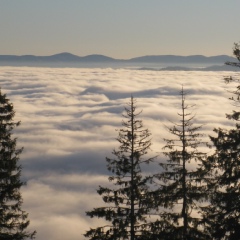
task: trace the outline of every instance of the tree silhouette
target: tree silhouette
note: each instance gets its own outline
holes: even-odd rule
[[[238,124],[240,115],[240,111],[236,110],[229,114],[227,114],[227,118],[237,121],[235,128],[229,129],[216,128],[214,131],[217,135],[216,137],[212,136],[210,138],[216,149],[214,154],[208,158],[208,169],[210,169],[212,173],[212,180],[209,184],[209,188],[212,192],[210,195],[210,205],[204,209],[204,220],[206,228],[214,240],[226,239],[231,240],[239,239],[240,233],[240,124]],[[230,99],[233,101],[235,106],[239,106],[240,92],[239,80],[232,77],[228,77],[224,79],[228,82],[235,82],[237,85],[236,90],[232,91],[233,95]],[[233,52],[236,57],[240,61],[240,55],[239,44],[235,44],[234,47]],[[229,65],[240,67],[240,63],[226,63]]]
[[[16,138],[12,138],[12,132],[14,128],[18,126],[21,122],[14,122],[13,119],[15,114],[13,106],[7,98],[5,94],[3,95],[0,88],[0,240],[16,240],[33,239],[35,235],[35,232],[32,233],[25,231],[29,224],[28,215],[25,211],[22,211],[21,206],[23,201],[21,196],[20,189],[24,183],[20,180],[21,172],[21,167],[18,162],[19,160],[19,156],[22,152],[22,148],[18,149],[16,147]]]
[[[240,125],[237,124],[235,129],[228,130],[220,129],[221,128],[213,130],[217,133],[217,137],[210,137],[216,149],[214,154],[208,158],[209,169],[211,169],[213,177],[208,187],[212,190],[210,195],[210,205],[204,208],[204,217],[205,227],[213,239],[225,239],[232,240],[239,239],[240,233],[240,181],[239,183],[240,175],[240,151],[239,147],[240,139]]]
[[[230,92],[234,95],[229,99],[233,101],[234,105],[238,107],[240,106],[239,102],[240,98],[240,86],[239,84],[240,80],[235,76],[228,76],[224,78],[224,79],[227,84],[230,83],[235,83],[236,85],[236,89],[233,91]],[[224,64],[237,67],[240,67],[240,44],[236,43],[235,42],[233,49],[233,53],[236,57],[238,60],[238,62],[227,62]],[[235,110],[230,114],[226,114],[227,118],[236,120],[238,121],[240,116],[240,112],[239,110]]]
[[[240,44],[238,43],[234,43],[233,52],[234,56],[238,59],[239,62],[227,62],[224,64],[232,66],[240,67]]]
[[[87,216],[103,218],[110,223],[100,227],[87,231],[85,236],[92,240],[96,239],[107,240],[128,239],[133,240],[148,239],[150,233],[148,231],[148,219],[147,215],[150,211],[148,195],[149,189],[147,182],[148,178],[142,171],[141,166],[152,162],[154,158],[150,158],[146,156],[151,145],[150,136],[151,135],[148,129],[144,129],[142,122],[138,118],[141,113],[136,111],[136,101],[132,96],[130,102],[123,115],[124,119],[122,123],[123,128],[119,130],[117,141],[121,144],[117,150],[113,150],[114,158],[106,158],[107,162],[107,168],[113,175],[109,177],[109,181],[113,184],[113,188],[101,187],[97,190],[98,194],[102,196],[103,201],[108,205],[104,207],[93,208],[95,210],[87,212]]]
[[[204,165],[206,160],[206,154],[198,150],[198,147],[202,145],[203,143],[201,139],[202,134],[198,132],[202,126],[195,126],[194,121],[194,115],[188,111],[192,106],[186,104],[185,101],[186,94],[183,89],[180,91],[181,101],[181,112],[178,113],[179,119],[179,123],[175,123],[172,127],[168,127],[168,131],[173,135],[173,139],[165,139],[166,145],[164,148],[164,154],[166,157],[166,161],[159,164],[163,170],[161,173],[156,175],[160,185],[160,189],[154,193],[158,196],[157,200],[160,207],[159,219],[155,224],[153,239],[179,239],[183,240],[204,239],[204,240],[209,239],[200,226],[201,220],[200,207],[200,203],[207,198],[206,190],[207,190],[205,179],[207,172],[204,171],[202,165]]]

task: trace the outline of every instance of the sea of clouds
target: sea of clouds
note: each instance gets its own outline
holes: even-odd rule
[[[85,212],[99,206],[105,206],[96,191],[99,185],[108,185],[108,173],[106,166],[105,157],[110,156],[113,149],[118,147],[117,136],[117,129],[121,128],[122,113],[132,94],[137,100],[138,109],[143,111],[141,115],[144,125],[152,134],[152,145],[150,155],[160,155],[157,161],[161,161],[161,153],[164,143],[162,139],[169,136],[165,125],[170,126],[179,119],[176,112],[180,112],[181,100],[179,93],[183,85],[187,94],[186,103],[190,105],[196,104],[193,111],[196,115],[196,124],[203,124],[202,131],[208,141],[208,135],[213,135],[213,128],[224,127],[229,128],[235,123],[225,118],[225,113],[231,113],[234,107],[229,99],[232,95],[228,92],[235,87],[231,84],[225,85],[223,78],[227,76],[239,74],[235,72],[147,71],[128,69],[94,68],[45,68],[23,67],[0,67],[0,85],[2,92],[7,94],[14,106],[16,113],[15,120],[21,120],[21,124],[15,133],[18,139],[18,147],[24,147],[20,162],[23,168],[22,179],[28,183],[21,191],[24,200],[23,209],[27,211],[31,222],[30,229],[37,230],[37,240],[59,240],[68,239],[75,240],[84,239],[83,234],[90,228],[101,224],[102,219],[92,219],[86,216]],[[213,150],[205,149],[209,152]],[[158,169],[155,165],[153,169]]]

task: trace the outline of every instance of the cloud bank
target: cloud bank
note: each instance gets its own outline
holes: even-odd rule
[[[31,223],[31,229],[37,229],[37,240],[57,240],[68,239],[75,240],[84,239],[83,234],[91,227],[99,225],[101,220],[85,217],[85,211],[104,204],[96,192],[98,185],[108,185],[105,157],[111,155],[112,150],[118,146],[116,129],[121,128],[122,114],[131,94],[137,99],[139,110],[143,110],[141,117],[145,126],[152,132],[152,154],[160,153],[164,143],[162,139],[169,135],[164,125],[172,125],[168,121],[176,122],[181,102],[178,94],[182,86],[188,92],[187,101],[190,105],[195,104],[196,122],[203,125],[202,131],[207,135],[213,134],[212,129],[216,127],[230,127],[233,123],[225,118],[225,113],[229,113],[234,108],[228,98],[232,95],[228,92],[233,86],[224,84],[223,76],[238,74],[231,72],[224,72],[144,71],[128,69],[72,68],[38,68],[16,67],[0,67],[0,81],[2,92],[6,93],[15,107],[16,115],[15,120],[21,120],[22,124],[16,131],[19,147],[24,146],[24,151],[20,162],[23,167],[22,178],[28,182],[27,186],[22,189],[24,204],[23,208],[28,212]]]

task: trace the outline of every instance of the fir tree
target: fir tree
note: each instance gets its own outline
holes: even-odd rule
[[[240,67],[240,44],[238,43],[234,43],[233,52],[234,56],[238,59],[238,62],[227,62],[224,64],[232,66]]]
[[[211,189],[210,200],[210,205],[204,208],[204,217],[205,227],[214,240],[234,240],[239,239],[240,233],[240,157],[240,150],[239,146],[240,142],[240,126],[238,123],[235,129],[228,130],[220,129],[221,128],[213,130],[217,133],[217,137],[210,137],[216,149],[214,154],[208,158],[209,169],[211,169],[213,177],[209,185],[209,189]]]
[[[226,83],[235,83],[236,85],[236,89],[233,91],[230,92],[234,95],[229,99],[233,101],[235,106],[239,107],[240,95],[240,90],[239,79],[235,77],[231,76],[229,76],[224,78]],[[238,62],[226,62],[226,64],[231,66],[240,67],[240,45],[237,43],[235,43],[233,49],[233,54],[235,55],[238,60]],[[238,110],[234,110],[233,113],[229,114],[226,114],[227,118],[231,119],[236,120],[238,121],[240,116],[240,111]]]
[[[202,145],[203,143],[201,139],[202,134],[198,132],[202,126],[195,126],[194,121],[194,116],[188,109],[191,107],[185,103],[185,93],[183,89],[180,91],[181,99],[181,113],[178,113],[179,119],[179,123],[175,123],[172,127],[168,127],[168,131],[173,135],[173,139],[165,139],[166,145],[163,152],[166,157],[166,162],[159,163],[163,170],[161,173],[156,175],[157,178],[161,187],[156,193],[158,196],[157,203],[160,208],[159,220],[155,222],[153,230],[155,234],[152,239],[170,239],[172,240],[177,239],[186,240],[203,239],[205,240],[209,238],[204,232],[200,225],[201,221],[200,207],[200,203],[207,199],[206,192],[206,183],[205,181],[206,173],[201,166],[205,164],[206,158],[206,154],[198,150],[198,147]]]
[[[3,95],[0,89],[0,240],[15,240],[34,239],[35,232],[31,233],[25,230],[29,226],[28,214],[24,211],[22,211],[21,206],[23,202],[20,191],[20,189],[24,183],[20,180],[21,172],[21,167],[18,162],[19,162],[19,156],[22,152],[22,148],[18,149],[16,147],[16,138],[12,138],[12,132],[14,128],[18,126],[21,122],[14,122],[13,119],[15,114],[13,106],[7,98],[6,95]]]
[[[108,206],[94,208],[94,210],[87,212],[87,216],[103,218],[110,223],[95,229],[91,229],[86,232],[85,236],[92,240],[96,239],[107,240],[128,239],[133,240],[148,239],[149,235],[148,230],[148,222],[147,215],[150,211],[148,199],[148,194],[149,188],[147,184],[147,178],[142,171],[142,165],[150,163],[154,159],[146,157],[146,155],[151,145],[149,130],[143,128],[142,120],[137,119],[141,112],[137,112],[136,107],[136,101],[131,96],[131,101],[125,109],[125,113],[123,115],[124,119],[122,123],[123,128],[119,130],[117,141],[120,143],[119,149],[113,151],[114,158],[106,158],[107,162],[107,168],[113,175],[109,177],[109,181],[114,184],[113,188],[102,187],[100,186],[97,192],[101,195],[103,200]]]
[[[240,124],[238,124],[240,114],[240,110],[234,110],[231,114],[227,114],[227,118],[238,121],[234,128],[230,129],[225,129],[219,128],[214,130],[217,136],[216,137],[212,136],[210,138],[216,149],[214,154],[208,158],[208,169],[211,170],[213,178],[209,185],[209,188],[212,192],[210,196],[210,205],[204,209],[204,221],[207,229],[213,240],[234,240],[239,239],[240,233]],[[228,77],[224,79],[228,82],[234,82],[238,84],[235,91],[232,91],[233,95],[230,99],[233,101],[235,106],[239,106],[240,92],[239,80],[232,77]],[[240,61],[240,55],[239,44],[235,44],[234,47],[233,52],[236,57]],[[229,65],[240,67],[240,63],[226,63]]]

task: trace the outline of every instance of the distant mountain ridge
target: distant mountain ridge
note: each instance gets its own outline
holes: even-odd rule
[[[239,67],[232,66],[226,65],[214,65],[212,66],[199,68],[191,67],[174,66],[161,68],[159,69],[155,68],[151,68],[145,67],[139,68],[139,70],[162,71],[231,71],[238,72],[240,71]]]
[[[130,59],[130,61],[143,62],[160,62],[169,63],[173,62],[190,63],[202,63],[200,62],[209,63],[214,62],[219,63],[217,62],[222,63],[230,61],[235,61],[235,58],[231,57],[227,55],[220,55],[207,57],[202,55],[192,55],[188,56],[170,55],[149,55],[151,56],[146,56],[135,58]]]
[[[115,59],[101,55],[96,55],[98,54],[93,55],[89,55],[84,57],[82,57],[65,52],[66,53],[61,53],[53,55],[47,56],[24,55],[19,56],[17,55],[0,55],[0,61],[17,61],[36,62],[67,62],[92,61],[114,61]]]
[[[237,60],[235,58],[227,55],[220,55],[207,57],[202,55],[178,56],[180,55],[153,55],[137,57],[129,59],[117,59],[102,55],[96,54],[89,55],[81,57],[70,53],[66,52],[48,56],[23,55],[20,56],[16,55],[0,55],[0,62],[29,62],[39,63],[44,62],[84,62],[88,63],[95,62],[110,62],[143,63],[219,63],[223,64],[226,62],[233,62]]]

